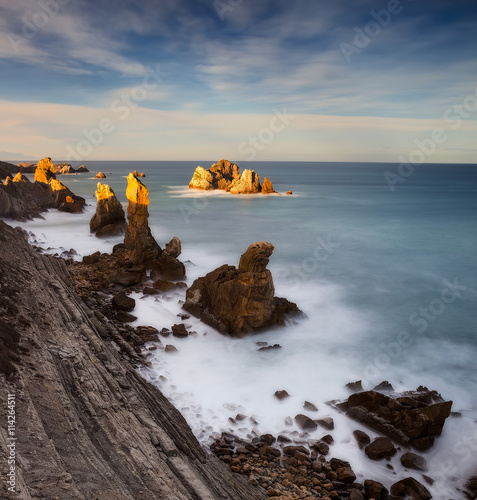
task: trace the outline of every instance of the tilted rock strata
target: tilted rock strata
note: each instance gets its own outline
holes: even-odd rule
[[[0,221],[0,334],[7,347],[0,352],[0,399],[7,402],[7,394],[15,394],[17,419],[16,464],[16,493],[2,492],[2,498],[20,500],[39,498],[70,500],[101,498],[119,500],[147,499],[201,500],[261,500],[266,498],[262,489],[248,485],[244,479],[228,471],[227,467],[200,446],[182,416],[157,389],[140,377],[130,362],[139,360],[133,349],[128,349],[118,330],[97,311],[88,308],[71,287],[64,261],[35,253],[18,232]],[[7,471],[6,453],[0,455],[0,469]],[[6,432],[1,432],[0,447],[7,449]]]
[[[249,246],[247,250],[241,257],[238,270],[235,266],[224,265],[209,273],[204,277],[198,278],[187,291],[184,309],[221,332],[232,335],[238,335],[276,325],[284,325],[286,317],[297,315],[301,313],[296,305],[283,298],[274,297],[274,287],[271,273],[266,267],[274,246],[266,242],[259,242]]]
[[[123,233],[126,226],[125,214],[121,204],[117,198],[114,192],[108,185],[98,182],[97,189],[95,193],[97,200],[96,212],[90,221],[90,231],[94,233],[98,236],[103,236]]]

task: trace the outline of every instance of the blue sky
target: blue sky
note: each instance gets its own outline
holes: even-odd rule
[[[391,0],[387,2],[368,1],[276,0],[117,0],[0,0],[0,108],[1,114],[0,155],[2,160],[50,156],[58,160],[188,160],[228,158],[238,162],[258,160],[344,161],[374,161],[477,162],[477,7],[474,0]]]

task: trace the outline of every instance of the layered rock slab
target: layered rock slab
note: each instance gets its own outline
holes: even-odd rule
[[[236,336],[273,326],[285,324],[286,318],[302,314],[297,305],[283,298],[274,297],[275,290],[271,273],[266,267],[274,248],[272,244],[262,241],[251,245],[241,257],[238,269],[234,266],[224,265],[209,273],[204,277],[198,278],[186,292],[186,300],[183,307],[192,314],[222,333]]]
[[[99,237],[116,234],[122,234],[126,226],[125,214],[121,204],[117,198],[113,190],[106,184],[102,184],[98,181],[96,193],[97,203],[96,212],[90,221],[90,231]]]

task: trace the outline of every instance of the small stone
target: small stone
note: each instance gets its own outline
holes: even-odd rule
[[[364,483],[365,497],[369,498],[373,498],[376,500],[386,500],[388,497],[388,491],[383,484],[376,481],[370,480],[365,480]]]
[[[282,400],[290,396],[286,390],[278,390],[280,391],[276,391],[275,394],[274,394],[277,399]]]
[[[362,449],[370,443],[370,438],[364,431],[358,430],[352,431],[360,449]]]
[[[333,430],[334,428],[334,422],[332,417],[327,417],[320,419],[316,420],[316,423],[328,430]]]
[[[305,401],[303,408],[308,411],[312,411],[314,412],[318,411],[318,409],[314,404],[307,401]]]
[[[363,381],[359,380],[357,381],[348,383],[346,386],[350,391],[355,392],[359,392],[363,391],[362,382]]]
[[[391,486],[391,494],[396,496],[401,497],[409,496],[416,500],[430,500],[432,496],[426,487],[413,478],[409,477],[397,482]]]
[[[410,469],[419,470],[425,472],[427,471],[427,467],[426,460],[422,457],[416,454],[411,452],[407,452],[402,455],[400,459],[403,466]]]
[[[165,352],[169,353],[174,352],[178,352],[177,348],[175,346],[171,345],[166,345],[165,350]]]
[[[307,416],[302,414],[297,414],[294,419],[298,426],[303,430],[314,430],[317,428],[318,424]]]
[[[90,265],[97,263],[99,261],[101,254],[102,253],[98,251],[88,256],[83,256],[82,262],[85,264]]]
[[[177,324],[173,325],[172,330],[173,335],[176,337],[183,338],[188,336],[189,335],[184,324],[182,322],[181,324]]]

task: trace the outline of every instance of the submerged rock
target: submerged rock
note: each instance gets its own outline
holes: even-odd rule
[[[125,214],[123,209],[113,190],[108,185],[98,182],[95,194],[97,199],[97,205],[95,214],[90,221],[90,231],[94,233],[98,236],[103,236],[115,234],[122,234],[126,225]]]
[[[241,257],[238,270],[235,266],[224,265],[209,273],[204,277],[198,278],[187,291],[184,309],[216,329],[223,333],[235,336],[265,328],[277,325],[284,325],[286,318],[302,314],[296,305],[283,298],[274,297],[275,290],[271,273],[266,267],[273,250],[273,245],[266,242],[259,242],[251,245]]]

